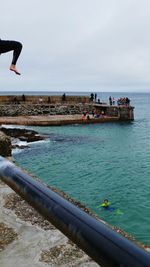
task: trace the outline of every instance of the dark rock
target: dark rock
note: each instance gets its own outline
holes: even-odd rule
[[[0,155],[6,157],[7,157],[11,156],[11,138],[7,136],[7,135],[0,131]]]
[[[39,135],[36,131],[27,129],[15,128],[9,128],[1,127],[1,131],[7,135],[11,137],[20,139],[21,141],[32,142],[42,140],[46,139],[45,138],[45,136]]]

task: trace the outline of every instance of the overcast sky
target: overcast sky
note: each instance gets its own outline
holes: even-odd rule
[[[0,55],[0,91],[10,90],[31,91],[29,90],[44,91],[104,91],[150,91],[150,0],[42,0],[6,0],[1,3],[0,27],[1,31],[0,38],[4,39],[17,40],[23,42],[23,49],[17,64],[18,70],[22,72],[21,77],[9,71],[9,67],[12,56],[12,52]]]

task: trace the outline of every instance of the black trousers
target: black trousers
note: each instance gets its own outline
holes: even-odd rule
[[[20,54],[22,49],[22,45],[21,43],[17,41],[3,40],[0,39],[0,54],[10,52],[8,51],[13,51],[13,55],[12,64],[16,65],[16,63]]]

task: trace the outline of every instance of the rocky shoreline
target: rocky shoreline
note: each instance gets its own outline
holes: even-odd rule
[[[28,143],[44,140],[47,138],[47,137],[48,136],[39,134],[37,131],[31,129],[11,127],[5,125],[0,127],[0,155],[6,157],[7,157],[11,156],[11,154],[12,149],[18,148],[23,149],[27,147],[28,147]],[[22,143],[20,144],[19,145],[19,140]]]

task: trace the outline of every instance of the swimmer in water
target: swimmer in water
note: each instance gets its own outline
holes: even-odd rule
[[[109,199],[104,199],[103,203],[100,205],[106,209],[110,206],[111,203],[107,200]]]
[[[3,40],[0,39],[0,54],[6,53],[12,51],[13,51],[13,56],[12,61],[10,66],[10,70],[14,72],[16,73],[14,74],[21,75],[21,73],[17,70],[16,65],[18,59],[20,55],[22,49],[22,45],[21,43],[17,41]]]
[[[111,201],[110,203],[108,199],[104,199],[102,204],[96,207],[99,207],[97,208],[101,207],[108,211],[113,212],[115,212],[116,215],[123,215],[124,213],[118,208],[114,208],[116,207],[111,206]]]

